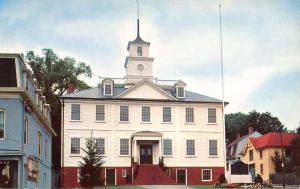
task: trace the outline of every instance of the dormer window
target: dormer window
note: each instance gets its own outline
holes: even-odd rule
[[[182,81],[178,81],[173,87],[173,91],[175,92],[177,98],[185,98],[185,88],[186,84]]]
[[[108,84],[104,85],[104,95],[112,95],[112,85]]]
[[[184,92],[185,93],[184,91],[184,87],[177,87],[177,97],[180,98],[184,98],[185,96]]]
[[[142,56],[142,46],[137,46],[137,54],[138,56]]]
[[[107,78],[102,81],[103,91],[103,95],[112,96],[113,94],[113,89],[114,83],[112,79]]]

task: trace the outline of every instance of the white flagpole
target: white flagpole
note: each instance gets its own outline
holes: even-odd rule
[[[223,145],[224,155],[224,174],[225,176],[226,168],[226,141],[225,124],[225,111],[224,94],[224,79],[223,62],[223,54],[222,45],[223,47],[222,40],[222,6],[223,5],[219,4],[219,17],[220,35],[220,58],[221,68],[222,92],[222,113],[223,121],[222,119],[223,129],[223,139],[224,147]]]

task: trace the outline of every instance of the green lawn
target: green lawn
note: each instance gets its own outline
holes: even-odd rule
[[[143,187],[137,186],[104,186],[100,187],[95,187],[92,189],[145,189]],[[79,187],[78,189],[80,189]]]

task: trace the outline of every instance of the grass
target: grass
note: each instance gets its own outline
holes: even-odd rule
[[[214,187],[211,185],[196,185],[191,187],[198,189],[212,188]],[[281,187],[273,187],[272,189],[284,189]],[[266,189],[270,189],[272,188],[263,188]]]
[[[143,187],[139,186],[104,186],[100,187],[95,187],[92,189],[143,189]],[[80,189],[79,187],[78,189]]]

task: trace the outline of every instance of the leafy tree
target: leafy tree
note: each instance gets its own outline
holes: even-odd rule
[[[86,154],[86,156],[82,158],[84,162],[79,162],[80,168],[80,182],[83,187],[93,187],[99,185],[100,185],[101,181],[100,174],[101,166],[102,166],[104,162],[102,158],[97,152],[96,144],[96,140],[95,138],[91,136],[90,138],[86,138],[86,149],[81,148]]]
[[[247,115],[243,113],[239,112],[238,113],[234,113],[228,114],[225,115],[225,120],[226,138],[227,142],[231,142],[232,141],[240,134],[242,127],[244,127],[246,123],[247,119]]]
[[[300,166],[300,126],[296,129],[298,136],[292,140],[291,149],[295,166]]]
[[[283,159],[281,156],[279,151],[275,151],[275,156],[272,156],[271,158],[275,166],[275,169],[276,173],[282,173],[283,171],[282,165]],[[294,162],[291,158],[287,157],[285,157],[285,162],[284,160],[285,164],[284,162],[285,171],[286,173],[291,172],[292,172],[294,166]]]
[[[229,114],[225,115],[226,138],[228,144],[238,136],[239,135],[242,136],[248,134],[248,127],[252,127],[254,131],[257,131],[261,133],[261,134],[265,134],[271,132],[286,132],[287,130],[277,117],[272,116],[270,112],[260,113],[254,110],[255,111],[250,112],[247,114],[241,113],[241,112]]]
[[[93,75],[89,66],[82,62],[76,62],[75,59],[68,57],[60,58],[56,55],[52,49],[46,49],[42,49],[42,50],[43,55],[41,56],[36,55],[33,51],[28,51],[26,54],[26,59],[33,73],[33,77],[37,85],[42,91],[43,94],[46,98],[51,107],[51,115],[52,127],[56,132],[58,136],[53,138],[53,145],[52,160],[54,168],[59,168],[60,164],[60,137],[61,109],[60,102],[57,96],[64,94],[68,88],[68,84],[72,84],[75,89],[79,90],[89,88],[89,86],[83,81],[78,78],[84,76],[89,78]]]

